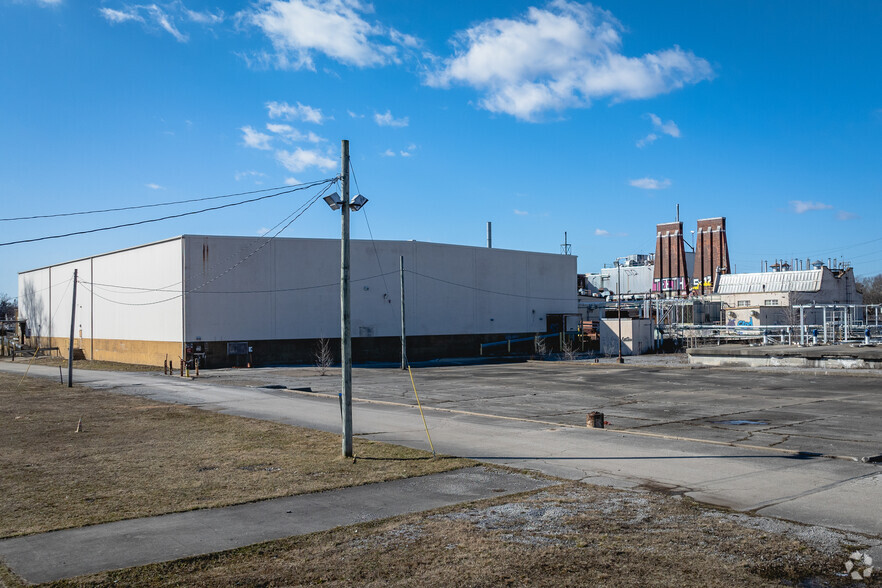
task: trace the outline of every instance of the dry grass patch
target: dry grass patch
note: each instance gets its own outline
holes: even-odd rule
[[[0,523],[0,537],[4,537],[199,508],[213,507],[433,473],[473,465],[469,460],[446,458],[433,459],[428,453],[397,446],[355,439],[355,450],[357,463],[340,458],[340,436],[332,434],[263,421],[225,415],[79,387],[69,388],[49,379],[26,378],[19,389],[21,377],[0,372]],[[78,418],[82,417],[84,432],[75,433]]]
[[[252,546],[233,551],[58,582],[57,586],[301,586],[319,584],[334,586],[658,586],[846,586],[848,581],[836,575],[844,563],[842,537],[828,531],[829,537],[793,524],[774,522],[768,530],[757,528],[756,518],[707,508],[690,501],[652,492],[617,491],[573,482],[539,492],[439,510]]]
[[[74,359],[74,370],[81,369],[101,371],[157,372],[162,371],[161,367],[146,365],[124,363],[108,361],[79,359]],[[34,365],[54,367],[61,367],[66,369],[68,364],[67,359],[59,356],[40,356],[36,358],[24,357],[17,358],[16,363],[20,363],[24,364],[33,361]],[[76,374],[74,374],[74,382],[76,382]],[[68,377],[65,371],[64,378]]]

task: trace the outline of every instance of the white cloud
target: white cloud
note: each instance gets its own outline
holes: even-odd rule
[[[325,119],[321,109],[302,104],[298,102],[294,105],[290,105],[286,102],[277,102],[274,101],[266,103],[269,118],[274,119],[280,118],[284,120],[299,120],[321,125]]]
[[[236,181],[240,181],[247,178],[258,178],[265,177],[265,174],[257,171],[251,170],[245,171],[239,171],[235,172],[234,177]]]
[[[409,125],[409,118],[405,117],[397,119],[393,117],[390,110],[388,110],[383,114],[375,113],[374,118],[375,121],[378,126],[405,127]]]
[[[262,236],[266,234],[270,231],[270,229],[265,227],[262,227],[256,231],[257,236]]]
[[[513,210],[514,214],[521,216],[527,216],[529,213],[527,211],[523,211],[518,209],[515,209]]]
[[[285,124],[281,124],[268,123],[266,126],[267,130],[274,133],[283,135],[296,131],[289,125]]]
[[[277,67],[284,69],[315,69],[314,54],[320,53],[342,63],[359,67],[379,66],[396,60],[397,46],[385,42],[390,33],[378,24],[372,24],[364,19],[363,15],[372,11],[372,6],[359,0],[269,0],[259,3],[252,11],[243,13],[244,21],[259,28],[270,40],[276,52],[274,56]]]
[[[206,25],[220,24],[224,19],[224,14],[221,9],[214,13],[207,11],[195,11],[185,8],[184,13],[189,20],[196,23]]]
[[[656,114],[648,113],[648,116],[652,122],[654,127],[661,132],[675,138],[680,138],[680,132],[679,128],[675,122],[671,120],[664,122]]]
[[[180,42],[187,42],[187,36],[180,32],[176,27],[172,18],[156,5],[153,4],[145,8],[151,16],[155,23],[167,32],[173,36]]]
[[[819,202],[809,201],[791,200],[789,203],[793,211],[797,214],[802,214],[809,211],[832,209],[833,205],[826,204]]]
[[[116,24],[134,20],[135,21],[144,22],[144,20],[137,12],[132,9],[124,10],[119,10],[108,8],[101,8],[99,11],[102,16],[110,23]]]
[[[347,110],[348,115],[352,118],[357,119],[364,118],[364,114],[360,115],[350,110]]]
[[[854,220],[860,217],[855,213],[850,212],[842,210],[839,210],[836,215],[838,220],[843,221]]]
[[[660,117],[653,113],[647,113],[646,117],[650,119],[656,132],[651,132],[645,137],[637,141],[636,145],[640,148],[653,143],[659,138],[658,132],[676,138],[680,138],[680,130],[677,124],[672,119],[664,123]]]
[[[597,228],[594,233],[597,236],[608,236],[610,235],[609,231],[603,229]]]
[[[167,189],[163,186],[153,183],[152,183],[145,184],[146,187],[153,190],[163,190]]]
[[[629,184],[634,187],[649,190],[658,190],[670,187],[672,183],[670,179],[656,179],[647,177],[638,179],[630,180]]]
[[[285,150],[279,150],[275,152],[276,159],[280,163],[287,169],[295,174],[308,168],[315,167],[322,169],[331,169],[338,165],[336,161],[322,154],[316,150],[306,150],[298,147],[292,152]]]
[[[303,133],[286,124],[279,124],[269,123],[265,126],[269,131],[278,135],[287,141],[300,142],[306,142],[317,143],[325,141],[325,139],[311,131]]]
[[[272,137],[269,135],[258,131],[249,126],[245,126],[240,129],[243,133],[243,144],[248,147],[263,150],[271,150],[271,145]]]
[[[395,157],[396,155],[395,151],[394,151],[390,149],[386,149],[381,155],[383,157]]]
[[[540,113],[572,107],[587,107],[596,99],[609,98],[615,101],[649,98],[714,77],[709,62],[677,47],[637,57],[626,57],[621,52],[623,26],[608,12],[590,5],[560,0],[553,0],[543,8],[531,7],[523,17],[512,19],[493,19],[482,22],[457,35],[455,55],[442,61],[442,67],[427,77],[426,83],[438,87],[447,87],[455,83],[470,86],[482,92],[480,106],[494,113],[506,113],[524,120],[535,120]]]
[[[414,144],[409,144],[406,148],[406,149],[400,151],[400,155],[403,157],[411,157],[414,153],[414,152],[417,148],[418,147]]]
[[[636,144],[637,147],[641,148],[654,142],[658,139],[658,135],[654,133],[649,133],[647,136],[637,141]]]
[[[293,177],[289,177],[284,180],[285,185],[292,186],[297,185],[302,183],[297,179]]]
[[[211,27],[224,21],[224,13],[219,10],[215,12],[190,10],[179,0],[159,5],[155,3],[148,4],[126,5],[120,8],[101,7],[98,12],[111,24],[118,24],[132,21],[141,23],[148,28],[158,27],[171,35],[180,42],[188,41],[188,36],[179,29],[177,22],[183,21]]]

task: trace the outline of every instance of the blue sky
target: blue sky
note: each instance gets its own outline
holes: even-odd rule
[[[143,204],[240,192],[334,176],[339,170],[340,139],[349,138],[355,175],[370,204],[353,218],[353,238],[369,238],[366,217],[376,238],[484,245],[486,221],[493,221],[495,247],[558,252],[566,230],[582,272],[595,271],[618,256],[653,251],[655,224],[672,220],[678,203],[687,232],[700,217],[727,216],[731,258],[738,271],[759,271],[761,259],[838,257],[853,261],[857,275],[882,274],[882,237],[878,229],[882,188],[882,42],[882,4],[875,1],[609,1],[604,3],[493,1],[471,2],[300,0],[232,3],[179,0],[152,4],[117,1],[0,0],[0,189],[3,218]],[[303,203],[308,193],[301,193],[189,218],[53,241],[0,247],[0,291],[15,294],[18,271],[186,233],[259,235]],[[168,208],[38,221],[0,222],[2,242],[140,220]],[[316,204],[282,235],[337,238],[340,216]]]

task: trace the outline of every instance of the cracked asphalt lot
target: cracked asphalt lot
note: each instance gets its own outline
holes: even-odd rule
[[[863,372],[859,375],[741,369],[672,367],[602,364],[577,361],[419,368],[415,373],[420,397],[425,407],[568,427],[584,427],[588,411],[603,411],[608,429],[633,434],[704,441],[709,443],[800,452],[855,459],[882,454],[882,437],[877,426],[882,419],[882,377]],[[265,368],[258,371],[218,370],[209,376],[214,382],[240,385],[239,378],[294,388],[310,387],[314,393],[338,394],[339,381],[334,370],[320,378],[312,368]],[[416,404],[408,374],[397,369],[355,369],[354,398],[366,401]]]

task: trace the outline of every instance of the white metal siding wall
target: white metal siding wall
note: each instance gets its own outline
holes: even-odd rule
[[[70,316],[72,300],[72,280],[74,268],[78,270],[77,310],[75,336],[87,339],[158,341],[181,341],[182,334],[181,259],[180,238],[22,273],[19,277],[19,299],[25,301],[30,286],[35,293],[35,302],[22,304],[22,317],[28,317],[34,336],[41,327],[43,337],[68,337],[70,333]],[[35,311],[41,311],[40,320],[34,320]]]
[[[181,239],[174,239],[93,258],[94,286],[94,337],[104,339],[125,339],[151,341],[182,341],[181,254]]]
[[[27,319],[32,336],[37,337],[50,337],[50,293],[51,279],[50,268],[45,268],[19,274],[18,298],[19,304],[19,319]],[[56,287],[63,286],[63,282],[58,281]]]
[[[437,335],[524,332],[544,332],[546,313],[577,313],[576,288],[576,257],[485,248],[396,241],[353,241],[351,247],[352,311],[352,336],[397,336],[399,332],[399,256],[404,255],[408,335]],[[338,240],[308,239],[276,239],[255,253],[264,241],[258,238],[184,236],[188,296],[186,303],[187,336],[190,340],[221,341],[339,337],[339,285],[340,245]]]

